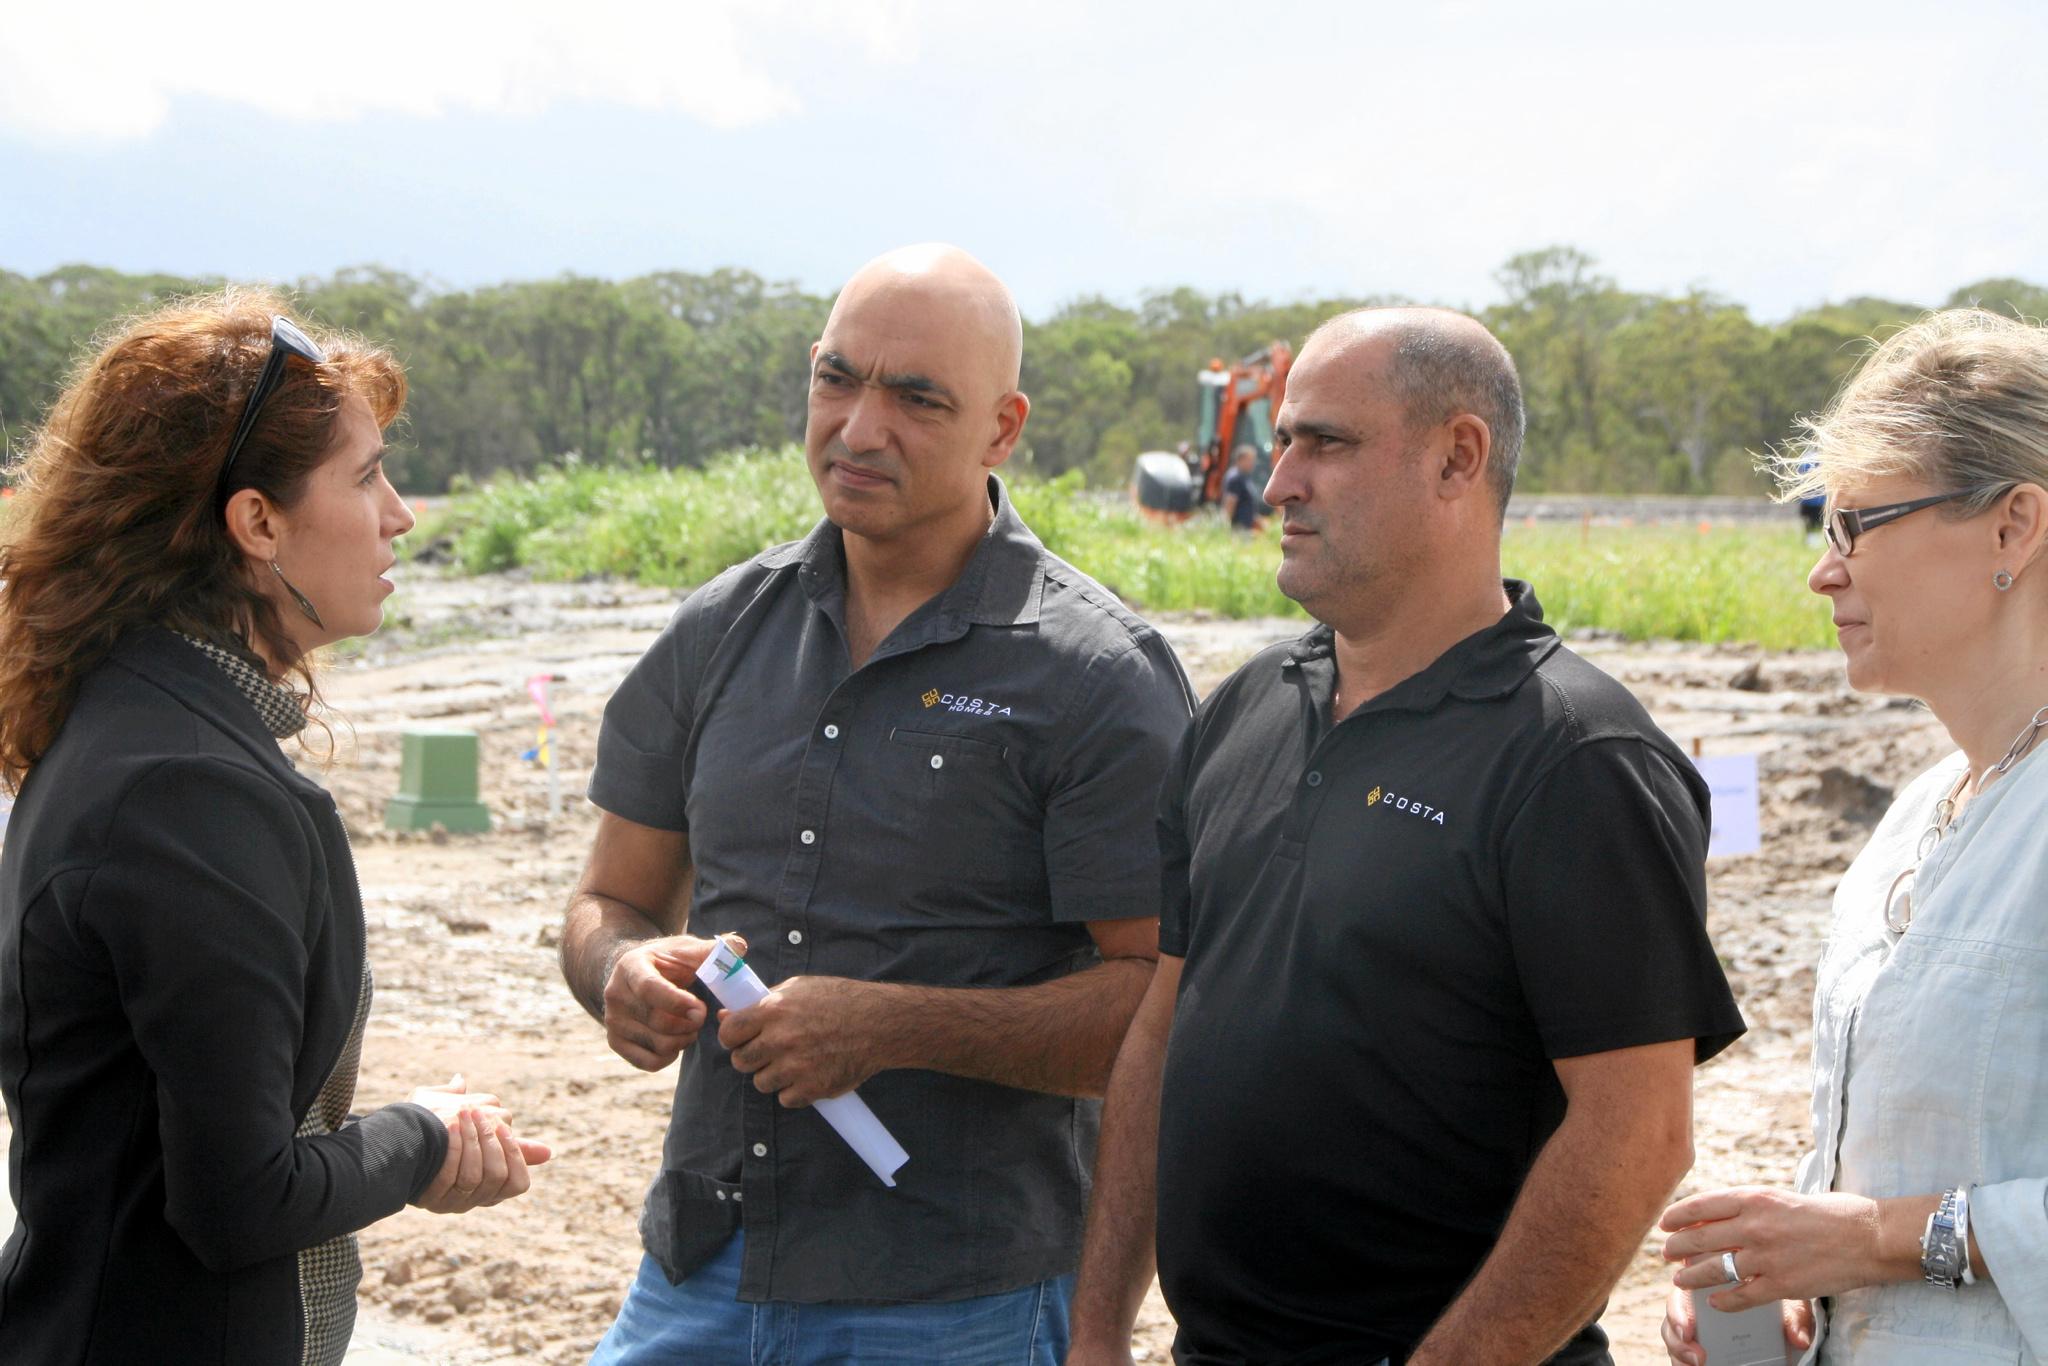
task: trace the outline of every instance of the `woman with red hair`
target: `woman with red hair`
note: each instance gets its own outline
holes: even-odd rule
[[[131,324],[79,369],[26,450],[0,559],[0,784],[18,794],[0,866],[0,1082],[13,1128],[8,1167],[18,1224],[0,1254],[0,1361],[40,1363],[335,1363],[347,1349],[361,1269],[353,1232],[409,1203],[450,1214],[520,1194],[547,1148],[513,1136],[493,1098],[433,1087],[359,1118],[350,1113],[371,989],[361,902],[346,833],[331,797],[280,752],[317,704],[312,652],[379,625],[396,540],[414,521],[382,471],[382,433],[403,407],[406,380],[393,358],[350,335],[304,333],[271,295],[234,291],[168,308]]]

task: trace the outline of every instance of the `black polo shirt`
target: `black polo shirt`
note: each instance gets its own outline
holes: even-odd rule
[[[1429,1329],[1490,1252],[1532,1161],[1561,1119],[1566,1103],[1551,1060],[1688,1037],[1704,1060],[1744,1029],[1704,927],[1708,793],[1694,769],[1625,689],[1559,644],[1527,585],[1509,582],[1510,612],[1333,727],[1328,721],[1334,669],[1327,627],[1261,653],[1207,698],[1164,783],[1160,824],[1165,883],[1161,950],[1186,958],[1164,1076],[1159,1139],[1159,1268],[1184,1363],[1397,1361]],[[1605,1362],[1605,1338],[1590,1324],[1558,1361]]]
[[[599,807],[644,825],[688,831],[695,867],[690,932],[743,934],[751,962],[770,985],[799,973],[950,987],[1014,987],[1058,977],[1099,961],[1084,922],[1154,914],[1159,873],[1153,815],[1161,775],[1193,705],[1186,679],[1166,641],[1098,585],[1046,551],[991,478],[996,519],[954,586],[910,615],[856,672],[848,669],[842,537],[828,521],[695,591],[607,705],[590,796]],[[1097,1126],[1096,1103],[921,1070],[883,1071],[859,1092],[911,1155],[893,1190],[883,1186],[819,1116],[756,1091],[708,1030],[683,1058],[663,1166],[641,1220],[647,1250],[679,1281],[745,1225],[742,1300],[890,1302],[963,1298],[1011,1289],[1074,1270]]]

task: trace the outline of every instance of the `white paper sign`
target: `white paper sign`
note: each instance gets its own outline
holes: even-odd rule
[[[814,1102],[813,1106],[888,1187],[895,1187],[894,1173],[906,1163],[909,1156],[855,1091]],[[697,971],[697,977],[726,1008],[736,1010],[757,1004],[769,990],[750,966],[721,938]]]
[[[1712,825],[1708,850],[1709,857],[1753,853],[1761,851],[1760,798],[1757,755],[1745,754],[1693,758],[1693,762],[1710,789],[1712,804]]]

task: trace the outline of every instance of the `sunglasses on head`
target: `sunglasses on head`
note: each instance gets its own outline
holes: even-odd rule
[[[287,357],[296,356],[316,365],[327,363],[324,351],[289,320],[281,316],[272,316],[271,347],[262,369],[247,397],[227,451],[218,486],[219,499],[224,502],[231,488],[230,481],[235,465],[265,403],[283,382]]]

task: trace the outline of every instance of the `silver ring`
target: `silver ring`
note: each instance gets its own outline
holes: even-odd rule
[[[1744,1279],[1736,1267],[1734,1251],[1724,1251],[1721,1255],[1721,1264],[1724,1276],[1724,1284],[1740,1284]]]

